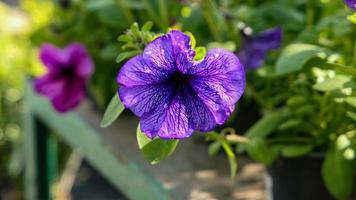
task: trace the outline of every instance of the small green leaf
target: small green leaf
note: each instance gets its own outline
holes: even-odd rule
[[[121,35],[118,37],[118,41],[125,42],[130,42],[134,39],[132,38],[128,35],[124,34],[125,35]]]
[[[216,141],[212,143],[211,143],[208,148],[208,152],[210,156],[213,156],[217,154],[221,148],[222,145],[221,145],[220,141]]]
[[[334,147],[328,151],[324,160],[322,168],[322,175],[326,186],[330,192],[335,198],[340,199],[347,199],[350,195],[352,191],[353,187],[354,177],[354,169],[351,161],[345,160],[341,151]]]
[[[278,125],[285,119],[286,115],[286,111],[284,110],[280,110],[267,114],[264,116],[249,129],[247,130],[246,135],[247,136],[250,138],[259,137],[265,137],[272,133],[273,131],[277,129]]]
[[[292,128],[300,126],[303,122],[302,120],[298,119],[290,119],[282,123],[278,126],[278,129],[282,131]]]
[[[285,157],[298,157],[306,154],[311,152],[313,148],[314,147],[310,144],[298,144],[294,145],[288,145],[283,147],[281,151],[281,154]]]
[[[187,31],[183,33],[187,34],[190,38],[190,42],[191,48],[193,48],[194,49],[196,45],[196,41],[194,35],[190,32]]]
[[[135,22],[131,25],[130,29],[133,35],[137,37],[139,37],[140,33],[138,24],[139,23]]]
[[[141,30],[144,32],[149,32],[151,29],[153,25],[154,24],[150,21],[146,22],[142,27]]]
[[[206,53],[206,48],[204,47],[197,47],[195,48],[196,54],[194,58],[194,60],[198,61],[203,59],[205,57]]]
[[[117,93],[116,93],[111,100],[108,106],[105,111],[103,118],[100,124],[101,127],[103,128],[107,127],[115,121],[123,111],[124,110],[124,106],[120,100]]]
[[[140,53],[142,52],[138,50],[133,50],[135,51],[131,51],[120,53],[118,57],[116,58],[116,62],[119,63],[126,59],[131,58],[139,54]]]
[[[156,164],[160,162],[164,159],[171,155],[174,151],[178,143],[178,140],[165,140],[157,138],[156,138],[152,140],[146,136],[143,132],[142,133],[139,125],[138,125],[136,133],[138,145],[146,160],[150,162],[152,164]]]
[[[317,83],[312,87],[316,90],[325,92],[334,90],[338,89],[342,89],[345,83],[347,83],[350,79],[350,78],[346,76],[342,76],[340,75],[329,79],[326,79],[325,81],[318,83]]]
[[[355,77],[356,77],[356,70],[355,68],[342,65],[334,63],[325,63],[326,66],[337,70],[346,74],[347,75],[351,75]]]
[[[276,64],[276,74],[281,75],[301,70],[306,63],[313,58],[318,57],[326,57],[326,50],[318,46],[307,44],[291,44],[284,49]]]
[[[103,0],[99,1],[95,0],[88,0],[90,1],[86,2],[85,7],[87,10],[92,11],[96,11],[109,6],[112,6],[116,3],[112,0]]]

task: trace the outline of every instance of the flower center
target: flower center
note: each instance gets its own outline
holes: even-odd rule
[[[67,77],[73,76],[75,72],[74,71],[74,66],[70,65],[63,65],[65,66],[61,66],[61,75]]]
[[[177,94],[190,87],[190,82],[189,84],[190,76],[182,73],[178,71],[176,71],[171,77],[169,80],[169,82],[173,84],[174,88],[174,93]]]

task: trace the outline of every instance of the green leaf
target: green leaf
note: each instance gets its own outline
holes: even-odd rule
[[[335,69],[348,75],[352,75],[352,76],[356,77],[356,69],[352,67],[344,66],[339,64],[333,63],[325,63],[325,66],[328,67]]]
[[[116,59],[116,62],[119,63],[126,59],[131,58],[141,53],[141,51],[139,50],[133,50],[135,51],[131,51],[120,53],[119,55]]]
[[[326,79],[325,81],[318,83],[314,84],[313,88],[316,90],[325,92],[334,90],[338,89],[342,89],[345,83],[347,83],[350,79],[349,77],[340,75],[329,79]]]
[[[108,126],[114,122],[124,110],[124,107],[118,96],[118,93],[116,93],[111,100],[108,106],[105,111],[103,118],[100,124],[101,127],[104,128]]]
[[[281,151],[281,154],[285,157],[298,157],[306,154],[311,152],[313,148],[314,147],[310,144],[298,144],[294,145],[288,145],[283,147]]]
[[[263,163],[267,165],[271,164],[276,157],[278,152],[279,151],[272,151],[272,149],[267,146],[266,141],[262,138],[253,138],[246,144],[245,145],[247,152],[251,158],[258,161]]]
[[[267,114],[264,116],[250,128],[247,130],[246,135],[247,136],[250,138],[259,137],[265,137],[272,133],[273,131],[277,129],[278,125],[285,119],[286,115],[286,110],[279,110],[271,113]]]
[[[216,141],[210,144],[208,148],[208,152],[210,156],[213,156],[217,154],[221,148],[221,146],[222,146],[220,141],[218,141],[220,140]]]
[[[143,33],[144,32],[149,32],[151,29],[153,25],[154,24],[150,21],[147,22],[143,25],[141,29]]]
[[[307,44],[291,44],[284,49],[276,64],[276,73],[279,75],[283,75],[288,73],[295,72],[301,70],[306,63],[313,58],[318,57],[325,57],[326,55],[326,50],[318,46]]]
[[[334,147],[329,150],[326,155],[322,168],[322,175],[326,186],[330,192],[335,198],[340,199],[347,199],[350,195],[352,191],[353,187],[354,175],[354,169],[352,163],[344,158],[342,152],[338,150],[338,149]]]
[[[346,114],[346,115],[355,121],[356,121],[356,113],[354,112],[348,111]]]
[[[143,132],[142,133],[139,125],[138,125],[136,133],[138,145],[146,160],[150,162],[152,164],[156,164],[160,162],[164,159],[171,155],[174,151],[178,143],[178,140],[165,140],[157,138],[156,138],[152,140],[146,136]]]

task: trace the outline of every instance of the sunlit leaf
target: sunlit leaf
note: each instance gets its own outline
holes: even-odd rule
[[[306,63],[313,58],[318,57],[325,57],[326,55],[326,50],[318,46],[307,44],[291,44],[284,49],[276,64],[276,74],[281,75],[301,70]]]
[[[325,91],[330,91],[343,88],[344,84],[348,82],[350,79],[349,77],[345,76],[335,76],[335,77],[327,79],[325,81],[318,83],[317,83],[312,87],[316,90],[321,91],[327,92]]]
[[[136,134],[138,145],[146,160],[150,162],[152,164],[156,164],[160,162],[171,155],[175,150],[176,147],[178,143],[178,140],[165,140],[157,138],[156,138],[152,140],[146,136],[143,132],[142,133],[139,125],[137,128]]]

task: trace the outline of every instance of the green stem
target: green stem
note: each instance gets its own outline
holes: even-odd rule
[[[164,26],[166,30],[167,29],[169,25],[169,21],[168,12],[166,0],[160,0],[158,1],[160,14],[162,21],[162,26]]]
[[[312,29],[314,18],[313,2],[313,0],[308,0],[307,5],[306,12],[307,16],[307,20],[306,24],[307,26],[306,25],[307,30],[311,31],[310,30]]]
[[[218,27],[218,25],[216,21],[215,20],[214,13],[214,9],[213,2],[210,0],[203,0],[202,7],[203,5],[203,14],[207,22],[208,26],[212,34],[214,39],[218,41],[222,41],[222,39],[219,32]]]

